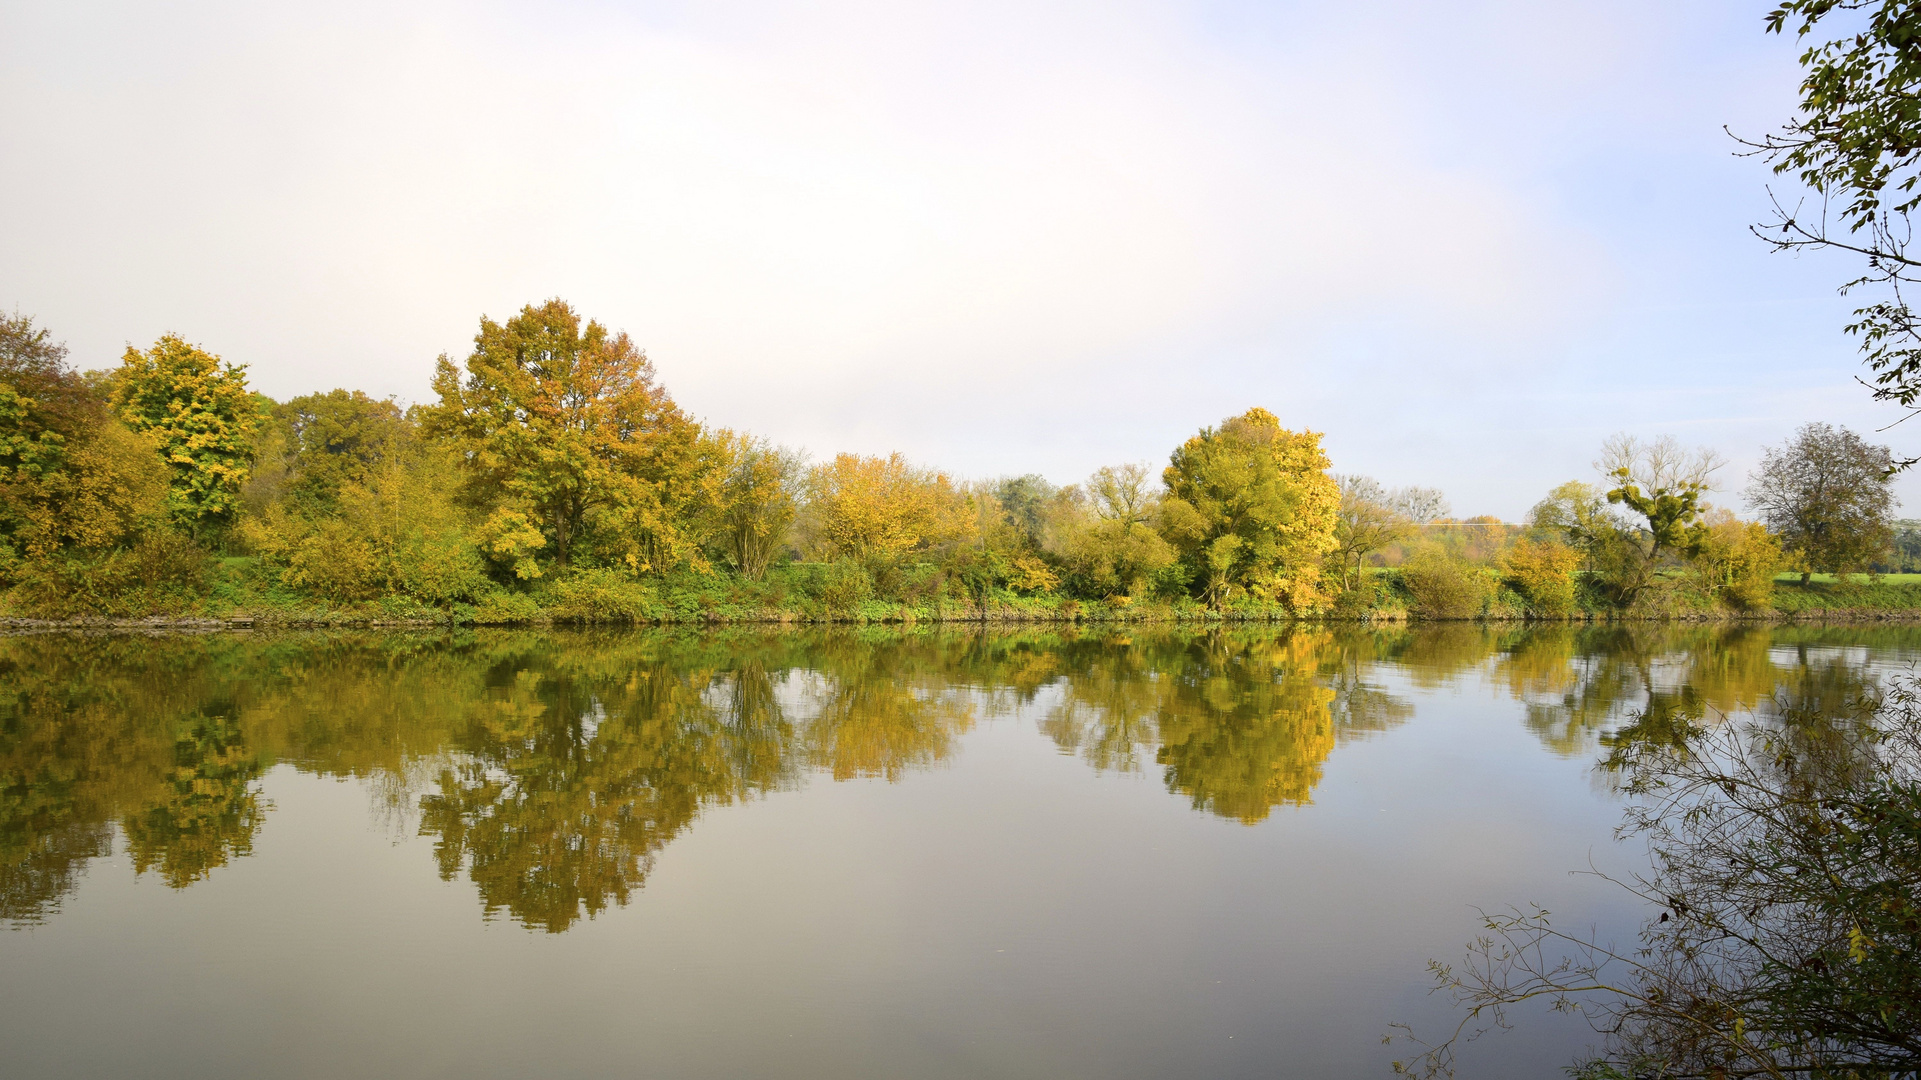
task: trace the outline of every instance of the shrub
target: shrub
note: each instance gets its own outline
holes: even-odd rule
[[[1768,607],[1772,598],[1774,576],[1785,562],[1780,540],[1761,523],[1740,521],[1730,513],[1722,511],[1710,517],[1708,535],[1701,556],[1702,572],[1710,587],[1718,589],[1731,604],[1743,610],[1755,610]]]
[[[178,531],[162,528],[142,537],[130,547],[99,554],[52,555],[21,564],[17,571],[17,584],[9,598],[23,612],[39,616],[172,614],[182,611],[207,594],[208,554],[191,539]]]
[[[641,621],[653,618],[659,613],[659,600],[653,585],[636,580],[626,572],[610,569],[584,569],[555,580],[550,587],[552,600],[549,612],[554,618],[587,621]]]
[[[1506,574],[1515,589],[1526,599],[1529,613],[1553,617],[1565,616],[1573,609],[1575,600],[1575,574],[1580,562],[1580,553],[1558,541],[1523,538],[1510,549],[1505,558]]]
[[[834,612],[851,612],[860,604],[873,596],[874,586],[872,575],[857,560],[843,559],[830,565],[818,588],[818,599],[827,610]]]
[[[1489,592],[1489,582],[1480,569],[1436,552],[1422,552],[1401,568],[1403,580],[1413,600],[1414,613],[1426,619],[1457,619],[1472,618],[1481,614]]]

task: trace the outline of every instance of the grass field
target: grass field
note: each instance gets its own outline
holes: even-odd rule
[[[1921,583],[1921,573],[1891,573],[1880,575],[1878,579],[1870,575],[1864,574],[1847,575],[1852,582],[1859,584],[1870,584],[1877,580],[1882,583],[1899,585]],[[1837,580],[1837,576],[1832,574],[1816,573],[1811,576],[1811,583],[1824,584],[1834,584]],[[1799,583],[1801,574],[1793,572],[1786,572],[1776,575],[1775,580],[1779,583]]]

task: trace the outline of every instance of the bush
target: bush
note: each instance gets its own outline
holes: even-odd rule
[[[588,621],[646,621],[660,614],[659,598],[652,584],[639,581],[623,571],[608,569],[584,569],[555,580],[549,588],[550,604],[548,614],[557,619]]]
[[[1773,595],[1774,577],[1785,561],[1780,541],[1760,523],[1740,521],[1724,511],[1710,517],[1708,535],[1701,558],[1703,576],[1711,587],[1718,589],[1730,604],[1741,610],[1758,610],[1769,607]]]
[[[1580,562],[1580,553],[1557,541],[1523,538],[1510,549],[1505,558],[1506,574],[1515,589],[1526,600],[1529,613],[1551,617],[1564,617],[1573,610],[1575,602],[1575,575]]]
[[[490,624],[526,622],[535,619],[540,613],[539,605],[533,597],[526,594],[499,589],[482,595],[469,616],[476,623]]]
[[[161,528],[142,537],[130,547],[99,554],[52,555],[20,564],[10,599],[22,612],[38,616],[176,614],[187,609],[207,594],[208,554],[183,533]]]
[[[851,612],[874,595],[874,584],[872,576],[859,562],[849,559],[842,559],[830,565],[818,588],[818,600],[828,611],[839,613]]]
[[[1422,552],[1401,568],[1402,578],[1413,600],[1413,611],[1419,617],[1433,619],[1457,619],[1474,618],[1482,613],[1489,591],[1489,580],[1480,569],[1436,552]]]

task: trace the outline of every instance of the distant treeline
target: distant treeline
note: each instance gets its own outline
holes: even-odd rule
[[[1720,460],[1711,452],[1617,437],[1602,448],[1599,483],[1568,482],[1547,495],[1522,524],[1451,518],[1440,492],[1333,474],[1317,433],[1289,431],[1260,407],[1203,429],[1173,450],[1164,468],[1118,463],[1064,488],[1035,475],[966,482],[902,458],[840,454],[825,462],[685,415],[634,343],[552,299],[500,323],[484,317],[465,363],[439,358],[431,403],[406,409],[344,388],[276,402],[247,388],[245,370],[170,334],[106,372],[74,372],[61,345],[21,315],[0,320],[0,609],[27,616],[255,613],[292,619],[341,617],[630,620],[711,618],[1516,616],[1768,610],[1780,571],[1843,573],[1905,567],[1921,557],[1921,531],[1894,531],[1890,453],[1843,429],[1811,424],[1768,456],[1745,493],[1756,522],[1704,502]]]

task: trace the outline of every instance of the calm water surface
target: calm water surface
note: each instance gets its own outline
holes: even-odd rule
[[[901,633],[518,633],[0,638],[0,1072],[9,1077],[1383,1077],[1391,1022],[1440,1031],[1452,1016],[1425,992],[1427,958],[1454,959],[1476,928],[1474,908],[1541,902],[1562,920],[1625,941],[1642,912],[1616,890],[1575,870],[1634,866],[1610,835],[1621,806],[1596,763],[1609,744],[1682,719],[1765,711],[1777,700],[1844,702],[1916,658],[1921,629],[1515,629],[1443,628],[1409,631]],[[1473,1048],[1465,1075],[1549,1076],[1592,1036],[1575,1021],[1542,1015]]]

